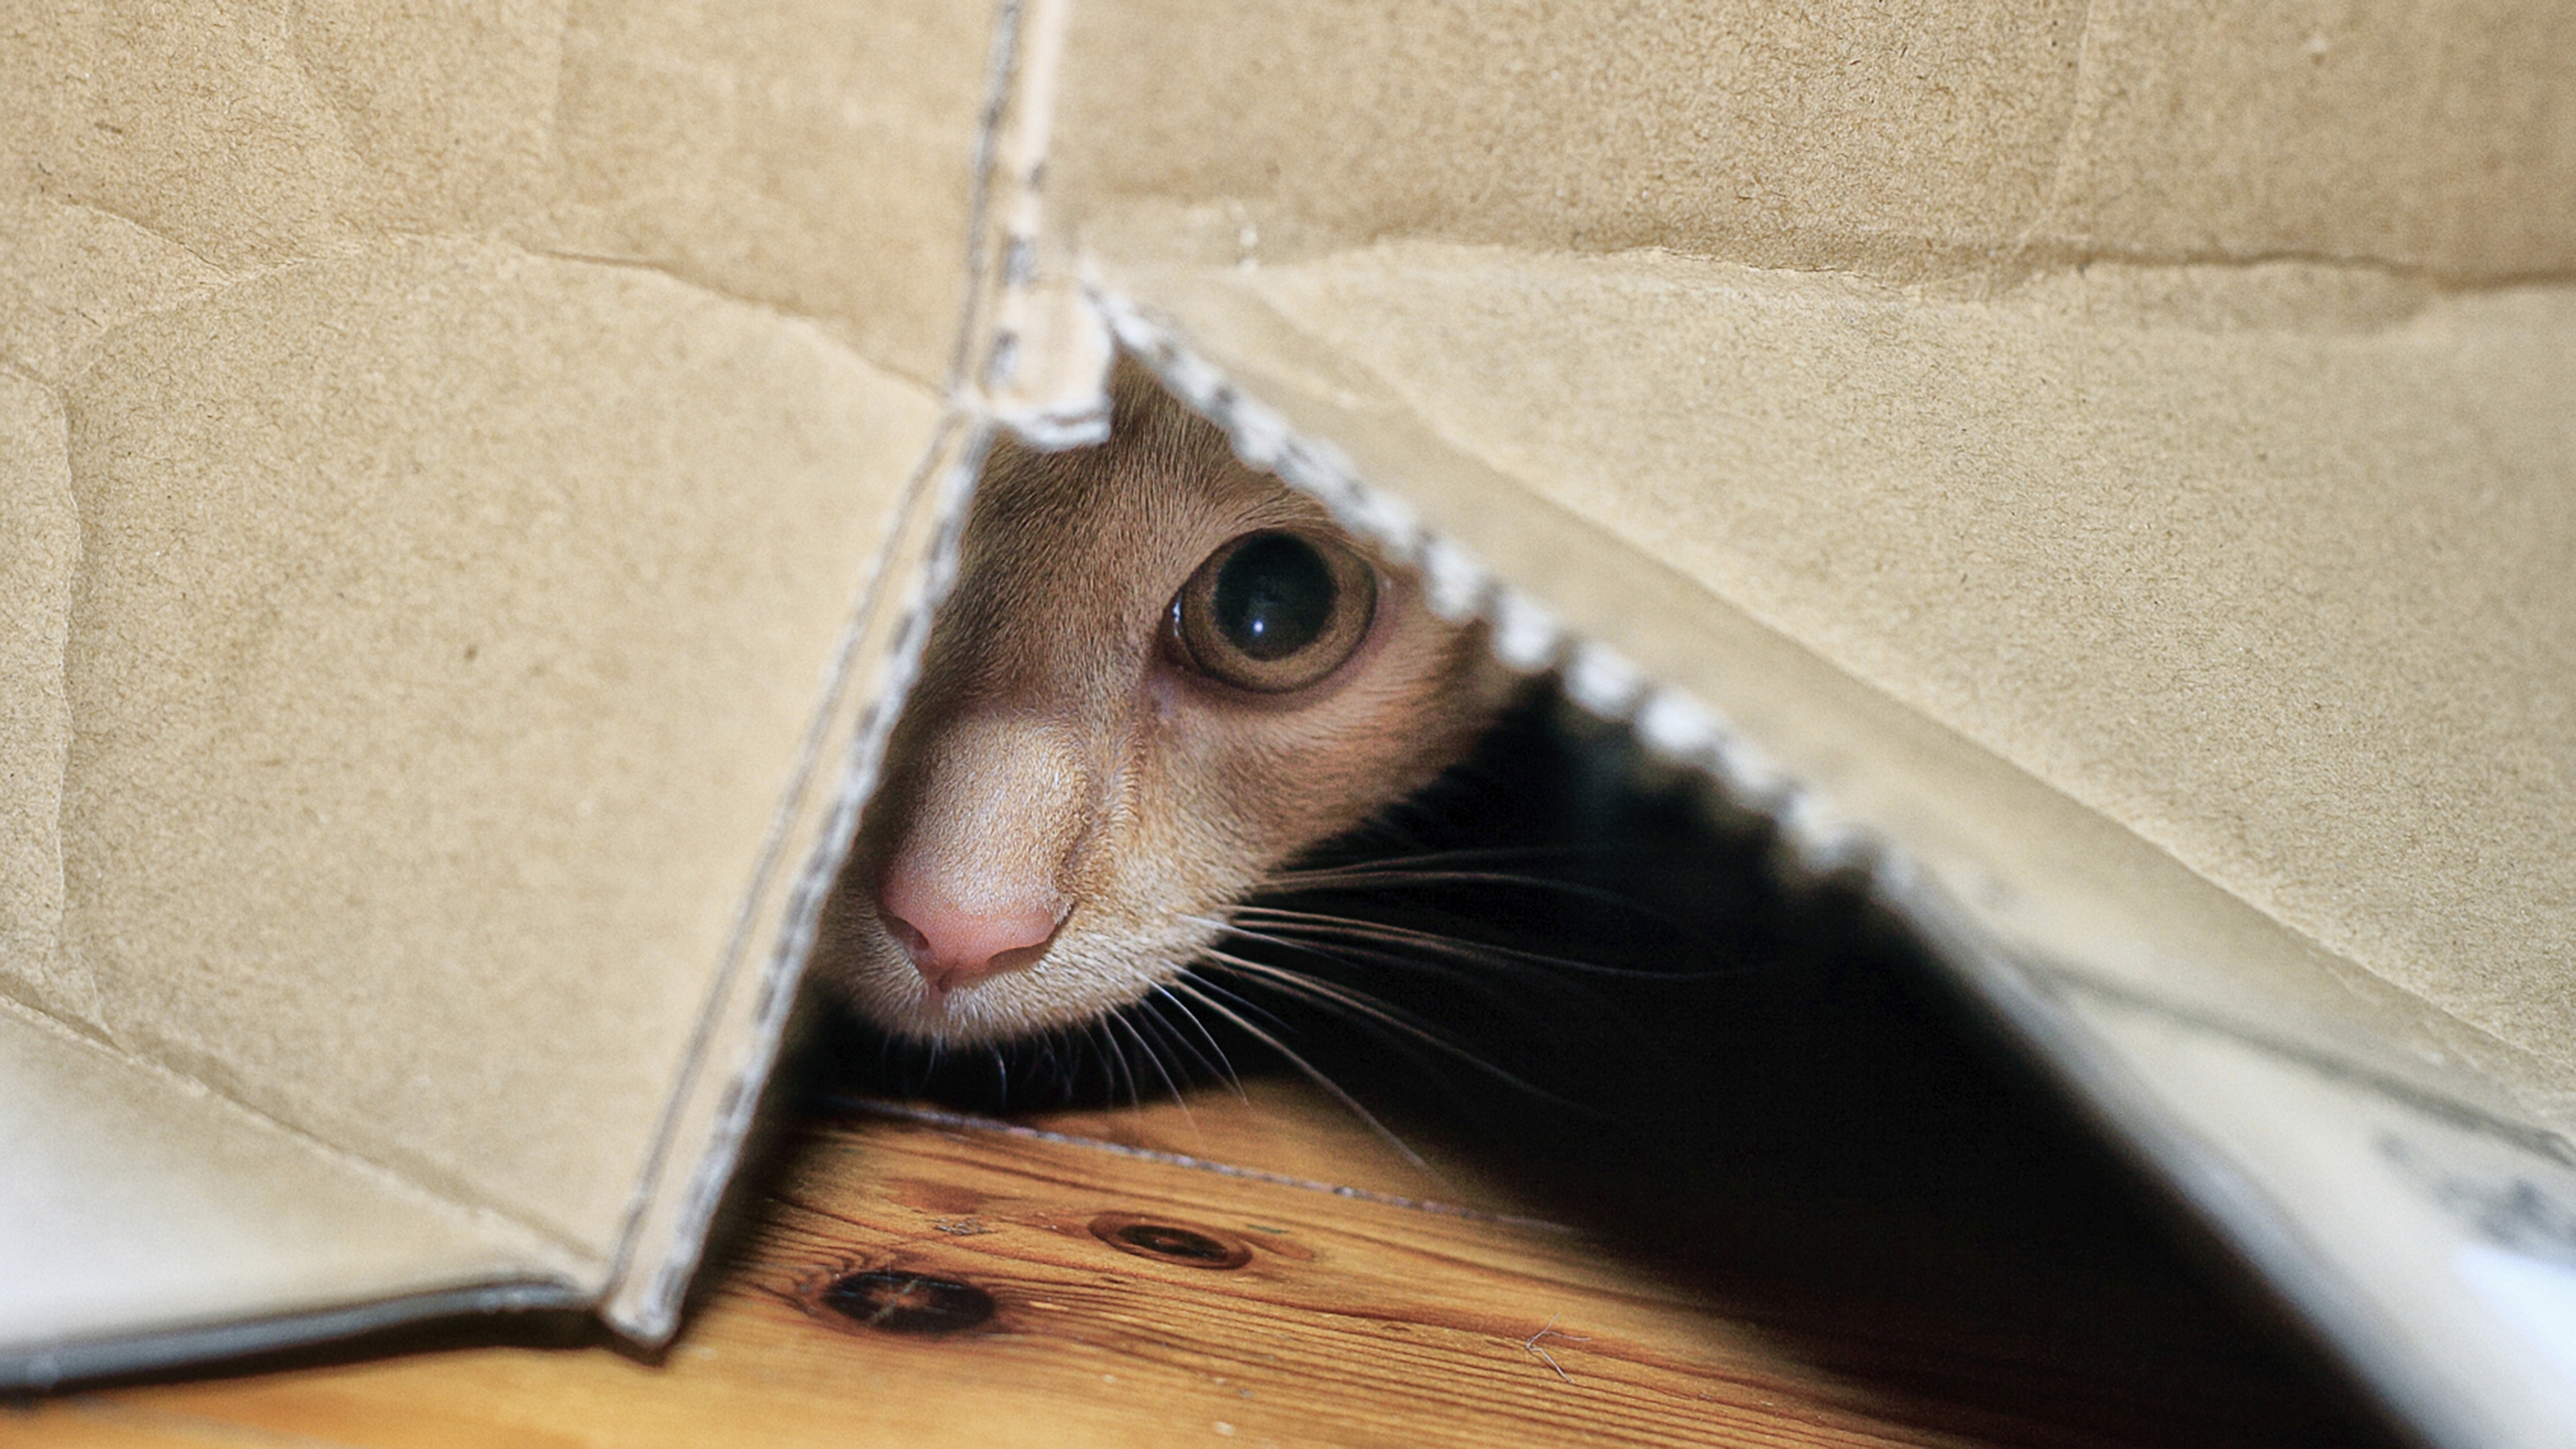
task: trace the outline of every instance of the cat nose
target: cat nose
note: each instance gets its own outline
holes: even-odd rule
[[[934,993],[943,995],[1038,963],[1069,913],[1070,905],[1052,892],[1001,892],[972,906],[963,905],[921,875],[899,868],[888,873],[879,890],[879,918]]]

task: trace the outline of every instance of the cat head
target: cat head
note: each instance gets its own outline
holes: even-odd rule
[[[1414,581],[1374,563],[1318,504],[1239,462],[1215,429],[1122,367],[1108,442],[1056,454],[997,444],[962,536],[958,578],[933,627],[921,679],[893,736],[886,771],[826,913],[817,973],[865,1016],[897,1036],[944,1043],[1000,1042],[1081,1024],[1147,996],[1218,938],[1221,920],[1268,872],[1410,793],[1465,753],[1499,709],[1510,684],[1476,630],[1446,624],[1424,606]]]

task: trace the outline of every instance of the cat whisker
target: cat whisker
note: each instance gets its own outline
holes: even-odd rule
[[[1116,1026],[1123,1026],[1137,1046],[1147,1065],[1151,1067],[1185,1117],[1189,1119],[1189,1110],[1183,1090],[1164,1065],[1160,1055],[1134,1019],[1123,1013],[1112,1015],[1106,1019]],[[1194,1133],[1196,1129],[1194,1120],[1190,1123]]]
[[[1508,872],[1450,870],[1413,870],[1386,863],[1367,866],[1279,872],[1265,880],[1260,890],[1265,894],[1285,894],[1311,891],[1393,889],[1443,885],[1505,885],[1584,899],[1679,929],[1669,916],[1613,890],[1581,883]]]
[[[1125,1042],[1120,1038],[1115,1016],[1107,1016],[1102,1019],[1103,1035],[1117,1054],[1129,1084],[1129,1101],[1131,1108],[1141,1109],[1144,1101],[1144,1088],[1143,1077],[1132,1054],[1127,1052]]]
[[[1261,979],[1313,1000],[1339,1006],[1382,1022],[1423,1040],[1431,1039],[1427,1029],[1407,1019],[1386,1004],[1352,988],[1302,975],[1288,968],[1254,961],[1213,949],[1203,953],[1205,960],[1221,969]],[[1433,1042],[1447,1049],[1448,1043]]]
[[[1206,978],[1185,974],[1178,980],[1190,983],[1204,993],[1211,992],[1229,1002],[1237,1010],[1254,1015],[1275,1031],[1293,1033],[1295,1028],[1291,1024],[1261,1004]]]
[[[922,1075],[918,1084],[909,1084],[905,1095],[915,1095],[926,1086],[936,1071],[944,1050],[944,1043],[934,1039],[929,1045],[922,1067]]]
[[[1386,1046],[1418,1070],[1438,1078],[1446,1064],[1416,1040],[1423,1033],[1403,1031],[1378,1020],[1360,1007],[1308,988],[1312,983],[1286,978],[1265,978],[1240,969],[1239,965],[1207,959],[1199,964],[1208,971],[1225,973],[1238,979],[1236,984],[1244,990],[1262,990],[1305,1003],[1354,1026]]]
[[[1180,1111],[1192,1137],[1204,1152],[1206,1142],[1184,1092],[1163,1063],[1160,1054],[1132,1017],[1125,1013],[1115,1013],[1103,1020],[1113,1028],[1123,1026],[1137,1046],[1147,1065],[1151,1067]]]
[[[1072,1025],[1058,1025],[1049,1032],[1050,1041],[1061,1046],[1061,1061],[1055,1065],[1055,1080],[1065,1088],[1078,1088],[1097,1061],[1103,1091],[1114,1099],[1117,1079],[1116,1072],[1107,1054],[1100,1051],[1093,1037],[1094,1023],[1084,1022],[1077,1031]],[[1054,1061],[1055,1049],[1051,1045],[1049,1052],[1050,1061]]]
[[[1128,1099],[1132,1107],[1141,1107],[1142,1099],[1135,1075],[1109,1026],[1109,1018],[1103,1017],[1092,1022],[1086,1036],[1087,1041],[1093,1032],[1097,1032],[1108,1073],[1108,1089],[1113,1103],[1117,1094],[1119,1081],[1124,1078]]]
[[[1428,851],[1383,860],[1372,858],[1367,865],[1448,865],[1507,861],[1564,859],[1580,855],[1598,856],[1616,852],[1616,846],[1572,843],[1546,845],[1475,847]],[[1302,870],[1331,871],[1348,868],[1339,866],[1293,868],[1287,873],[1296,874]]]
[[[1202,1068],[1222,1081],[1241,1100],[1249,1100],[1239,1076],[1218,1040],[1187,1006],[1159,982],[1138,1005],[1156,1023]],[[1191,1040],[1162,1016],[1158,1008],[1158,999],[1176,1010],[1213,1054],[1213,1059],[1201,1052]]]
[[[1336,1083],[1274,1035],[1253,1025],[1246,1017],[1217,1001],[1212,983],[1177,980],[1167,984],[1171,990],[1190,997],[1266,1045],[1347,1110],[1412,1165],[1426,1172],[1434,1172],[1429,1163]]]
[[[1445,1054],[1531,1096],[1564,1107],[1581,1110],[1579,1105],[1525,1080],[1428,1029],[1406,1015],[1363,993],[1279,967],[1212,950],[1204,953],[1206,959],[1224,969],[1243,974],[1287,992],[1321,1004],[1335,1006],[1375,1022]]]
[[[1609,1016],[1619,1015],[1609,1002],[1580,979],[1569,980],[1542,972],[1531,972],[1515,982],[1496,980],[1499,970],[1528,972],[1527,964],[1503,955],[1475,955],[1476,942],[1456,942],[1454,950],[1433,957],[1377,948],[1322,928],[1281,925],[1258,929],[1236,922],[1186,916],[1182,918],[1221,929],[1231,935],[1344,965],[1365,961],[1389,968],[1425,974],[1464,986],[1523,1020],[1542,1020],[1547,1016],[1524,990],[1513,989],[1536,980]]]
[[[1615,978],[1679,981],[1698,980],[1715,973],[1668,972],[1611,966],[1460,939],[1436,933],[1352,917],[1258,905],[1244,905],[1232,912],[1235,921],[1250,920],[1277,931],[1412,947],[1482,963],[1507,960],[1559,970]]]

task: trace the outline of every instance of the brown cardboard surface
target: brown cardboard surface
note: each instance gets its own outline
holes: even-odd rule
[[[18,377],[0,377],[0,516],[0,532],[12,545],[0,559],[0,792],[0,930],[0,963],[6,963],[9,990],[74,1020],[94,1020],[98,1011],[90,981],[68,969],[57,948],[63,907],[63,876],[58,829],[69,724],[61,666],[69,594],[79,543],[77,518],[68,484],[59,405],[44,390]]]
[[[99,1131],[172,1145],[214,1120],[210,1197],[245,1204],[306,1173],[328,1237],[409,1213],[499,1223],[367,1262],[281,1254],[269,1279],[210,1281],[189,1322],[402,1296],[536,1275],[645,1335],[663,1332],[770,1052],[816,896],[871,773],[986,425],[1065,442],[1092,429],[1114,329],[1260,460],[1325,493],[1498,643],[1784,821],[1811,864],[1861,864],[2022,1031],[2407,1404],[2475,1396],[2474,1363],[2407,1377],[2408,1306],[2336,1293],[2366,1235],[2315,1197],[2386,1190],[2348,1162],[2264,1187],[2230,1155],[2415,1100],[2546,1156],[2576,1124],[2575,861],[2575,233],[2576,21],[2546,5],[2291,6],[2245,15],[2120,4],[1739,10],[1037,0],[1000,9],[789,1],[717,10],[497,2],[464,8],[183,4],[146,15],[22,4],[1,14],[0,295],[0,772],[0,1029],[31,1041],[13,1099],[115,1102]],[[24,1144],[55,1168],[0,1221],[128,1193],[127,1164],[64,1136]],[[2293,1091],[2249,1104],[2241,1048],[2344,1073],[2366,1104]],[[83,1249],[110,1264],[126,1231],[225,1235],[246,1218],[157,1214],[151,1198]],[[2226,1038],[2214,1058],[2074,1006],[2083,992]],[[133,1305],[92,1304],[92,1338],[186,1326]],[[2467,1302],[2428,1268],[2424,1323]]]
[[[920,2],[852,7],[829,0],[774,0],[713,8],[639,6],[596,1],[563,6],[553,152],[560,170],[544,211],[514,220],[511,233],[535,247],[660,267],[692,285],[814,321],[880,366],[925,388],[946,382],[967,278],[964,249],[995,17],[985,6]]]
[[[1774,813],[1812,864],[1859,866],[2090,1105],[2330,1335],[2408,1421],[2443,1443],[2551,1442],[2570,1409],[2546,1384],[2564,1354],[2463,1267],[2503,1251],[2518,1293],[2551,1294],[2565,1244],[2460,1206],[2432,1212],[2371,1135],[2436,1121],[2509,1197],[2557,1203],[2576,1119],[2575,915],[2576,603],[2576,294],[2568,289],[2576,116],[2563,88],[2576,27],[2542,6],[2285,7],[2253,18],[2123,6],[1777,13],[1643,5],[1579,17],[1423,3],[1370,10],[1093,4],[1071,13],[1044,223],[1024,234],[1034,292],[1076,278],[1181,395],[1430,578],[1432,598],[1490,619],[1505,658],[1564,669],[1569,691]],[[2475,1321],[2513,1353],[2430,1352],[2445,1323]],[[2407,1270],[2373,1285],[2379,1233],[2414,1234]]]
[[[30,211],[65,206],[127,224],[124,238],[83,241],[91,269],[44,286],[32,300],[89,314],[151,289],[144,279],[95,255],[102,247],[156,251],[155,270],[236,276],[410,233],[490,236],[538,251],[662,269],[698,288],[814,319],[881,365],[927,387],[945,376],[964,279],[960,256],[993,18],[976,6],[880,5],[861,18],[826,0],[773,0],[713,14],[543,0],[397,9],[338,1],[317,5],[182,5],[144,15],[18,4],[0,17],[0,86],[23,101],[0,115],[6,203]],[[55,270],[71,249],[28,232],[14,211],[4,245]],[[8,326],[27,328],[23,295]]]
[[[1205,286],[1272,315],[1445,445],[1608,533],[1796,643],[2138,834],[2264,913],[2475,1029],[2551,1063],[2534,1101],[2564,1111],[2576,1061],[2566,921],[2576,916],[2576,809],[2559,762],[2576,756],[2576,579],[2562,566],[2576,523],[2563,400],[2576,396],[2576,301],[2549,288],[2455,297],[2280,268],[2143,281],[2120,267],[2034,284],[1997,301],[1926,303],[1839,278],[1757,273],[1662,255],[1578,260],[1414,243],[1303,263],[1215,273]],[[1594,571],[1549,593],[1599,637],[1636,652],[1633,619],[1669,612],[1623,600],[1618,570]],[[1139,275],[1222,350],[1265,345],[1220,332],[1216,302]],[[1500,531],[1471,492],[1433,520],[1492,555]],[[2005,817],[1976,852],[2000,860],[2017,823]],[[1678,386],[1703,402],[1680,412],[1656,403]],[[1662,678],[1700,672],[1666,657]]]
[[[776,761],[791,758],[891,487],[914,466],[933,408],[819,340],[656,276],[437,242],[275,273],[121,330],[69,388],[71,475],[86,527],[67,663],[74,731],[65,793],[66,952],[94,978],[110,1036],[302,1127],[603,1246],[631,1193],[631,1145],[649,1132],[701,1003],[697,974],[722,954],[744,880],[700,863],[755,859],[777,798]]]
[[[776,1038],[802,899],[865,772],[923,586],[920,559],[962,444],[937,392],[954,350],[990,19],[974,11],[782,5],[712,17],[589,6],[497,4],[388,13],[364,6],[179,6],[145,15],[23,5],[0,16],[0,429],[5,438],[0,621],[0,992],[93,1046],[31,1057],[7,1098],[31,1120],[109,1080],[133,1132],[179,1141],[209,1102],[344,1173],[541,1245],[541,1272],[425,1236],[384,1272],[282,1246],[274,1274],[174,1286],[163,1303],[97,1303],[90,1340],[184,1326],[227,1292],[256,1317],[539,1275],[576,1297],[618,1292],[617,1322],[663,1332]],[[62,1271],[119,1272],[114,1241],[172,1223],[77,1139],[39,1135],[5,1190],[51,1213],[89,1199],[98,1231],[57,1251]],[[274,1158],[209,1150],[208,1212],[257,1211]],[[369,1211],[321,1191],[304,1232],[370,1236]],[[8,1315],[0,1348],[29,1353],[69,1326]]]
[[[2461,0],[2381,5],[2289,4],[2251,10],[2122,3],[1697,6],[1646,1],[1583,8],[1413,0],[1379,6],[1149,3],[1077,7],[1054,197],[1083,220],[1150,203],[1152,246],[1190,245],[1198,260],[1286,260],[1377,239],[1431,238],[1557,251],[1674,250],[1778,269],[1854,271],[1902,280],[1967,279],[2110,258],[2147,262],[2329,257],[2468,283],[2567,272],[2576,259],[2567,198],[2576,192],[2576,106],[2558,80],[2576,67],[2576,23],[2561,6]]]
[[[2112,6],[2007,17],[1980,7],[1813,18],[1640,6],[1609,22],[1419,4],[1351,18],[1288,7],[1087,6],[1074,13],[1052,195],[1052,254],[1155,307],[1225,367],[1271,365],[1273,340],[1217,339],[1249,305],[1449,453],[1548,498],[1798,644],[2119,824],[2291,930],[2526,1058],[2530,1103],[2575,1126],[2575,857],[2576,587],[2563,563],[2575,534],[2576,301],[2537,279],[2569,271],[2576,116],[2561,87],[2576,29],[2549,7],[2392,7],[2222,18]],[[1642,626],[1615,579],[1582,577],[1551,595],[1617,646]],[[1361,457],[1363,475],[1410,489],[1415,479]],[[1436,521],[1474,536],[1463,500]]]
[[[1209,286],[1135,277],[1193,323],[1193,341],[1224,362],[1228,384],[1273,406],[1302,438],[1332,438],[1362,477],[1403,477],[1413,522],[1381,498],[1341,496],[1356,526],[1394,529],[1429,569],[1433,591],[1496,611],[1503,647],[1565,660],[1569,683],[1679,757],[1714,772],[1737,799],[1783,816],[1789,840],[1823,865],[1861,865],[2048,1049],[2080,1057],[2095,1049],[2049,1025],[2054,997],[2076,981],[2299,1056],[2338,1061],[2390,1089],[2506,1119],[2546,1112],[2565,1096],[2566,1069],[2487,1034],[2329,952],[2209,882],[2126,828],[1832,664],[1608,533],[1447,446],[1265,308],[1246,304],[1230,273]],[[1527,597],[1487,593],[1500,578],[1559,609],[1553,623],[1533,623]],[[1281,460],[1306,477],[1315,455],[1290,444]],[[1582,638],[1615,640],[1627,663]],[[1464,560],[1461,544],[1481,556],[1489,575]]]

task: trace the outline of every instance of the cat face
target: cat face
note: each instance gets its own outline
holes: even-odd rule
[[[895,1035],[946,1043],[999,1042],[1085,1022],[1142,998],[1217,939],[1219,920],[1274,868],[1408,794],[1465,752],[1499,708],[1509,683],[1474,631],[1446,625],[1424,608],[1413,583],[1371,563],[1316,504],[1238,463],[1216,431],[1132,375],[1121,373],[1109,443],[1047,455],[1002,443],[987,470],[961,542],[960,574],[929,641],[922,678],[894,735],[886,774],[826,913],[817,973],[865,1015]]]

